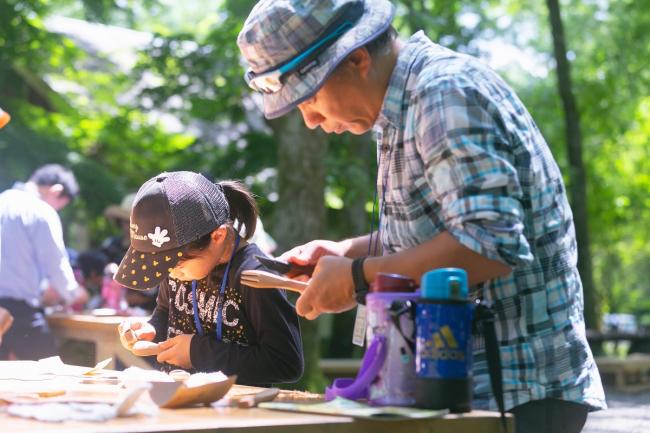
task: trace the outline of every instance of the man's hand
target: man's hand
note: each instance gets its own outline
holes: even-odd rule
[[[160,343],[159,344],[162,350],[157,356],[157,361],[161,363],[166,363],[178,366],[184,369],[188,369],[192,368],[192,365],[190,357],[190,346],[193,335],[187,334],[182,334]]]
[[[41,294],[40,302],[42,306],[49,307],[58,305],[63,304],[64,300],[59,294],[52,286],[48,286]]]
[[[156,331],[154,327],[146,321],[129,319],[131,320],[123,320],[118,326],[118,331],[121,343],[127,350],[131,350],[131,348],[135,342],[140,340],[151,341],[156,337]]]
[[[337,257],[328,255],[321,257],[316,266],[308,286],[297,300],[296,309],[298,314],[312,321],[322,313],[337,313],[351,309],[357,304],[354,295],[354,284],[352,279],[351,268],[352,260],[344,257]]]
[[[86,288],[82,287],[83,286],[78,286],[74,293],[72,298],[70,302],[70,307],[75,311],[81,311],[85,306],[88,302],[89,298],[89,294]]]
[[[346,252],[346,248],[342,243],[325,240],[314,240],[303,245],[297,246],[279,256],[279,259],[304,266],[309,265],[316,265],[320,258],[324,256],[344,256]],[[288,275],[289,277],[304,281],[308,280],[310,276],[304,275]]]

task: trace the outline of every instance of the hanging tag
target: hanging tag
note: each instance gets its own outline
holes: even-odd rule
[[[358,303],[357,309],[354,327],[352,343],[358,346],[363,347],[365,342],[367,319],[367,315],[366,306]]]

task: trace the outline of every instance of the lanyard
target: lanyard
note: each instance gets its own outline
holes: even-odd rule
[[[382,142],[380,149],[380,154],[378,159],[377,176],[377,180],[378,182],[381,176],[380,169],[381,167],[383,170],[383,177],[381,185],[381,196],[378,197],[378,193],[377,182],[375,183],[375,191],[371,216],[370,233],[367,255],[371,257],[371,251],[373,256],[377,255],[380,236],[382,217],[385,207],[385,197],[390,169],[391,158],[394,145],[390,146],[387,152],[383,151],[384,145]],[[372,251],[376,204],[379,198],[381,205],[380,203],[377,219],[377,231],[375,238],[374,251]],[[387,153],[386,158],[381,157]],[[383,158],[385,164],[381,164]],[[383,141],[383,137],[379,141]],[[387,166],[384,169],[383,165]]]
[[[236,233],[236,237],[234,245],[233,251],[225,269],[220,288],[217,304],[216,333],[216,337],[217,341],[221,341],[222,335],[222,309],[223,299],[231,265],[235,254],[239,245],[240,237],[238,233]],[[192,297],[194,321],[197,333],[203,337],[204,333],[203,328],[200,322],[198,308],[198,302],[196,290],[197,286],[197,281],[193,280],[191,285],[192,291]]]

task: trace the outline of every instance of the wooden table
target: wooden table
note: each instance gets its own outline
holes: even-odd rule
[[[53,333],[57,338],[92,342],[95,346],[95,364],[107,358],[113,359],[106,369],[115,369],[115,360],[119,359],[125,366],[135,366],[147,369],[153,368],[142,358],[134,355],[121,345],[117,329],[118,324],[127,318],[123,316],[105,316],[101,317],[84,314],[57,314],[47,315],[48,323]]]
[[[479,433],[502,433],[499,414],[494,412],[478,411],[457,415],[448,415],[443,418],[423,420],[387,421],[356,420],[349,417],[275,411],[257,408],[249,409],[199,407],[188,409],[160,409],[157,415],[152,417],[140,416],[114,419],[103,423],[81,422],[48,423],[12,417],[0,412],[0,423],[3,431],[15,433],[29,432],[112,433],[178,432],[191,433],[214,431],[222,432],[319,433],[432,433],[470,432]],[[134,365],[145,368],[151,368],[143,359],[133,355],[120,344],[116,326],[125,318],[120,316],[99,317],[81,314],[75,315],[53,314],[47,319],[54,334],[60,338],[94,342],[96,349],[96,363],[109,357],[119,359],[127,365]],[[508,415],[509,431],[513,431],[512,416]]]
[[[192,433],[201,432],[264,433],[357,433],[361,432],[382,433],[449,433],[454,432],[501,433],[500,415],[494,412],[476,411],[460,415],[448,415],[442,418],[392,421],[357,420],[350,417],[287,412],[257,408],[245,409],[222,407],[199,407],[180,409],[157,409],[148,393],[141,395],[138,403],[148,409],[143,413],[154,413],[150,416],[141,414],[129,417],[117,418],[102,422],[65,421],[60,423],[49,423],[11,416],[5,411],[0,410],[0,431],[15,433],[65,433],[124,433],[179,432]],[[99,401],[115,404],[124,390],[118,385],[87,385],[94,388],[86,390],[84,385],[78,383],[78,376],[87,372],[88,368],[63,365],[42,364],[34,361],[5,361],[0,372],[6,376],[0,382],[0,400],[4,397],[10,400],[22,392],[32,396],[40,390],[65,387],[70,391],[69,398],[74,401],[76,392],[87,397],[94,390]],[[321,395],[292,391],[282,391],[277,398],[283,401],[321,401]],[[231,397],[246,395],[257,388],[236,385],[228,392]],[[60,395],[51,398],[41,395],[39,403],[65,398]],[[513,432],[512,417],[508,415],[509,431]],[[41,377],[48,373],[54,375],[51,379]],[[122,372],[105,372],[120,376]]]
[[[150,417],[141,416],[115,419],[102,423],[79,422],[47,423],[11,417],[6,414],[0,414],[0,422],[5,432],[20,433],[24,432],[55,433],[61,432],[80,433],[100,432],[104,433],[177,432],[191,433],[212,431],[228,432],[327,433],[358,433],[362,432],[383,433],[448,433],[455,432],[478,433],[501,433],[498,413],[477,411],[462,415],[449,415],[443,418],[426,420],[384,421],[356,420],[346,417],[291,413],[261,409],[209,408],[204,407],[188,409],[161,409],[158,415]],[[512,419],[509,415],[509,432],[513,431]]]

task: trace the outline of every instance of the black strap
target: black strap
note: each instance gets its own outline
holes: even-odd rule
[[[505,414],[505,408],[503,390],[502,369],[500,356],[499,345],[496,334],[495,323],[495,315],[493,309],[484,300],[477,300],[475,312],[477,322],[481,325],[482,331],[485,341],[485,349],[491,388],[495,398],[500,415],[502,427],[504,432],[508,432]]]
[[[364,273],[363,268],[363,264],[366,258],[365,256],[360,258],[355,258],[352,263],[351,268],[352,278],[354,283],[355,289],[355,296],[357,303],[365,305],[366,301],[366,295],[369,289],[368,283],[366,282]]]
[[[408,313],[409,315],[408,320],[415,321],[416,308],[414,303],[408,300],[406,301],[393,301],[389,308],[389,314],[394,325],[411,351],[411,353],[415,353],[416,349],[415,334],[415,326],[413,326],[412,335],[407,336],[404,332],[401,326],[401,321],[400,319],[403,314]]]

